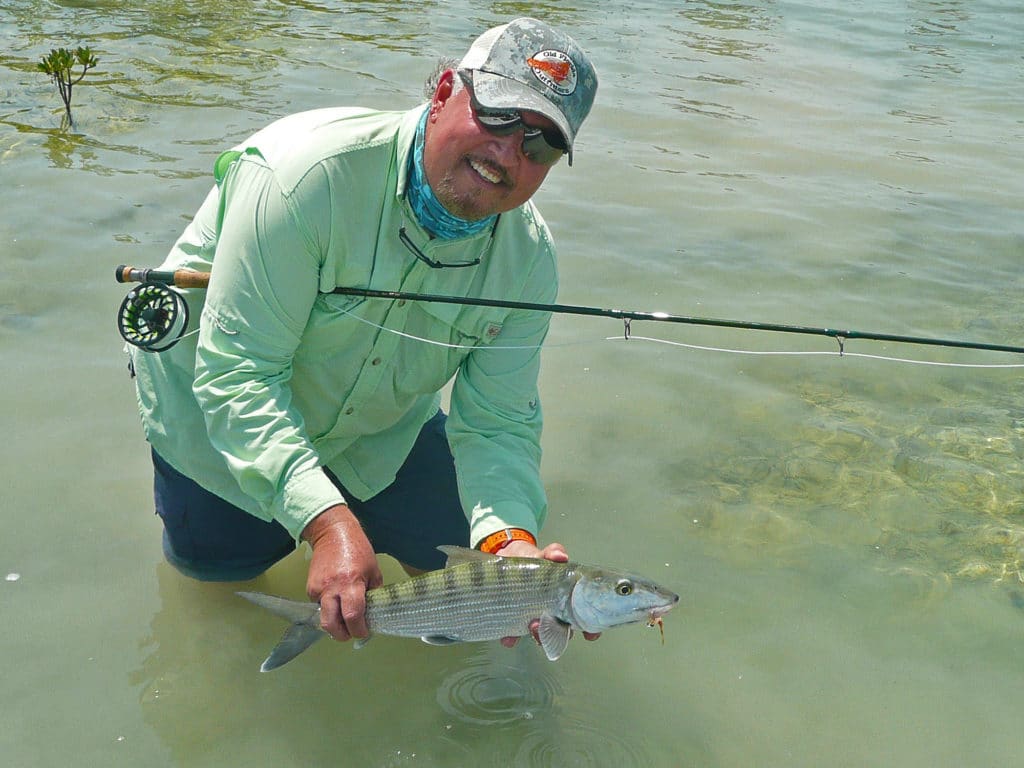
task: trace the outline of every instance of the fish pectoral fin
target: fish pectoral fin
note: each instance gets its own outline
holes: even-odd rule
[[[357,638],[354,640],[353,647],[355,650],[359,650],[366,646],[372,638],[372,633],[363,638]]]
[[[428,635],[420,637],[423,643],[434,646],[446,646],[460,643],[463,641],[456,637],[441,635]]]
[[[448,557],[445,567],[450,567],[457,564],[476,561],[483,562],[488,562],[501,559],[499,556],[486,553],[481,551],[453,545],[441,545],[436,548]]]
[[[556,661],[565,651],[572,634],[572,629],[571,625],[548,613],[541,616],[538,631],[540,643],[549,661]]]
[[[300,654],[326,634],[321,629],[304,623],[297,623],[288,628],[281,640],[260,667],[260,672],[267,672],[279,668]]]

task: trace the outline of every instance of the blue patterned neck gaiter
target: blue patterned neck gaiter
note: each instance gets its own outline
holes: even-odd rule
[[[410,171],[407,183],[406,195],[420,225],[440,239],[448,240],[477,234],[494,224],[496,215],[477,221],[467,221],[451,214],[436,197],[431,188],[426,177],[423,164],[423,151],[426,123],[429,112],[428,108],[423,114],[418,126],[410,159]]]

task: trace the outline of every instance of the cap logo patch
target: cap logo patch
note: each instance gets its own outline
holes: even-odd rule
[[[529,58],[527,62],[535,76],[545,85],[560,96],[568,96],[575,91],[577,84],[577,74],[575,65],[570,57],[563,52],[549,49],[540,52]]]

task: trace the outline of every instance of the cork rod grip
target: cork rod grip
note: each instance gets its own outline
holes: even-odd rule
[[[115,278],[119,283],[140,282],[157,282],[183,288],[208,288],[210,273],[182,269],[176,270],[141,269],[119,264],[115,272]]]

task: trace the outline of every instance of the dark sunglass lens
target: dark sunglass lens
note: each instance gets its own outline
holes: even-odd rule
[[[508,135],[519,129],[522,125],[521,118],[518,113],[483,113],[477,112],[477,119],[484,128],[493,134],[501,136]]]
[[[477,109],[477,116],[481,123],[488,125],[502,126],[508,124],[514,124],[518,125],[521,120],[521,115],[517,112],[490,112]]]
[[[531,133],[539,133],[545,142],[551,147],[564,153],[566,149],[562,134],[556,130],[535,129],[531,129]]]
[[[522,150],[531,161],[544,165],[552,165],[558,162],[565,150],[561,135],[556,131],[546,132],[542,129],[525,125],[519,112],[506,112],[488,111],[477,104],[474,96],[472,104],[477,121],[490,133],[496,136],[506,136],[523,129]]]
[[[557,163],[564,154],[562,150],[554,148],[541,140],[534,145],[529,145],[524,141],[523,147],[524,155],[532,161],[541,165],[553,165]]]
[[[525,131],[522,147],[524,154],[534,162],[544,165],[552,165],[558,162],[564,153],[560,135],[557,141],[547,136],[539,129]]]

